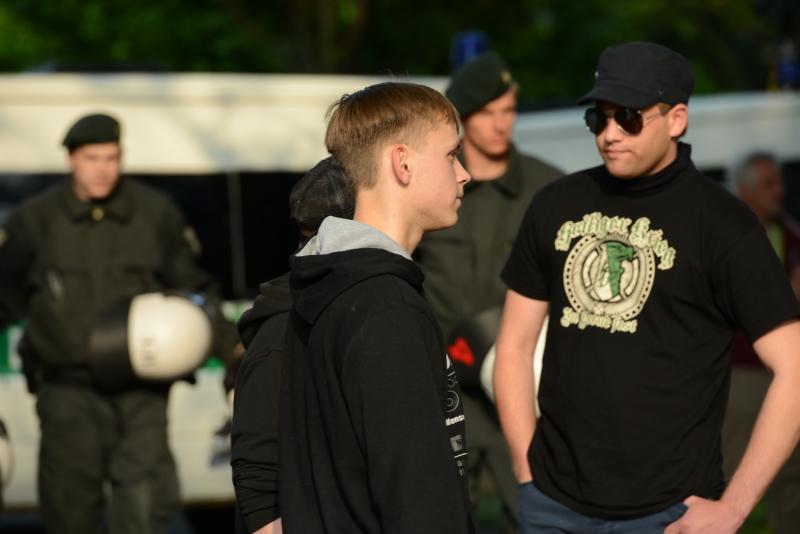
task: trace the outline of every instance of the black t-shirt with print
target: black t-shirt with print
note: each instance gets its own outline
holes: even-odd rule
[[[730,348],[735,330],[740,325],[752,341],[799,313],[785,274],[758,221],[741,202],[697,171],[690,159],[690,146],[681,143],[677,160],[659,174],[631,180],[616,180],[602,166],[567,176],[543,188],[532,200],[502,277],[509,288],[523,295],[550,303],[550,320],[539,395],[541,415],[528,455],[535,485],[546,494],[584,515],[607,518],[633,518],[657,512],[692,495],[718,499],[724,487],[721,465],[720,430],[729,387]]]

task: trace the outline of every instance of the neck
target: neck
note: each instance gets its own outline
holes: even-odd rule
[[[74,179],[70,177],[70,188],[74,196],[80,201],[84,203],[89,202],[90,198],[88,192],[82,189],[76,184]]]
[[[465,161],[466,167],[471,176],[473,181],[487,181],[496,180],[507,172],[509,161],[509,155],[508,151],[499,156],[495,156],[487,154],[466,140],[463,145],[463,154]]]
[[[402,211],[394,207],[380,204],[380,200],[367,193],[359,192],[357,196],[356,205],[353,220],[366,224],[380,231],[389,237],[402,247],[411,256],[422,238],[423,232],[408,222]]]
[[[664,157],[659,163],[652,171],[647,174],[651,176],[657,174],[662,171],[676,160],[678,156],[678,146],[676,142],[671,142],[669,146],[668,150]]]

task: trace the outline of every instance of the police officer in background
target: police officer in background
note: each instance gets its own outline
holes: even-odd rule
[[[425,274],[425,292],[449,343],[458,342],[458,334],[470,330],[479,313],[502,306],[506,289],[499,277],[530,199],[541,186],[563,173],[539,159],[519,153],[511,142],[511,134],[515,122],[518,88],[505,61],[495,51],[488,51],[465,64],[454,73],[446,94],[459,112],[464,131],[460,159],[473,179],[466,187],[457,225],[445,230],[426,234],[417,250],[417,258]],[[462,387],[467,429],[473,498],[476,491],[477,477],[485,467],[493,478],[506,510],[507,530],[513,530],[516,514],[516,486],[505,442],[493,404],[485,397],[477,380],[467,379],[478,375],[477,368],[485,354],[471,354],[465,356],[455,343],[448,352],[455,365],[460,367],[458,375]],[[500,323],[498,311],[495,324]]]
[[[26,332],[20,346],[26,378],[37,397],[37,410],[41,425],[38,485],[41,512],[47,532],[91,534],[102,532],[104,512],[107,530],[112,533],[163,533],[180,502],[175,464],[168,446],[166,413],[169,383],[141,383],[118,390],[102,387],[103,377],[92,373],[90,340],[94,326],[104,313],[121,301],[143,293],[180,289],[214,292],[212,280],[194,264],[198,241],[179,210],[166,196],[120,176],[122,154],[119,121],[103,113],[83,117],[69,129],[63,142],[68,152],[70,175],[63,183],[32,198],[12,212],[0,232],[0,327],[27,318]],[[215,320],[215,352],[226,357],[237,343],[235,328],[218,315]]]

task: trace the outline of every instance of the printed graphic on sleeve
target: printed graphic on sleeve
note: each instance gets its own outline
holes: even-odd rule
[[[460,400],[458,382],[456,374],[449,357],[445,354],[446,365],[447,395],[445,407],[446,417],[445,422],[448,432],[455,462],[460,476],[462,477],[466,475],[467,463],[467,453],[464,439],[465,419]]]
[[[563,279],[565,292],[571,305],[563,309],[560,324],[564,327],[577,326],[580,330],[590,326],[608,330],[612,333],[618,332],[635,333],[638,325],[637,317],[645,306],[655,281],[657,270],[669,270],[674,264],[676,252],[663,237],[663,230],[651,229],[651,222],[646,216],[635,220],[622,217],[610,217],[594,212],[577,221],[566,221],[559,230],[555,242],[556,251],[570,251],[564,266]]]

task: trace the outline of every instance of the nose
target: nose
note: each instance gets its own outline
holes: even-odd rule
[[[503,123],[501,115],[498,113],[494,113],[492,116],[492,124],[495,130],[502,130],[503,128]]]
[[[615,119],[611,115],[607,121],[606,126],[602,132],[601,131],[599,135],[603,137],[604,141],[607,143],[611,143],[617,141],[622,138],[622,133],[621,129]]]
[[[456,159],[456,175],[458,183],[463,185],[467,183],[471,180],[471,176],[463,166],[460,161],[461,160]]]
[[[494,130],[501,133],[505,133],[509,130],[511,125],[513,124],[513,120],[508,120],[508,118],[501,113],[498,113],[493,116],[493,126]]]

